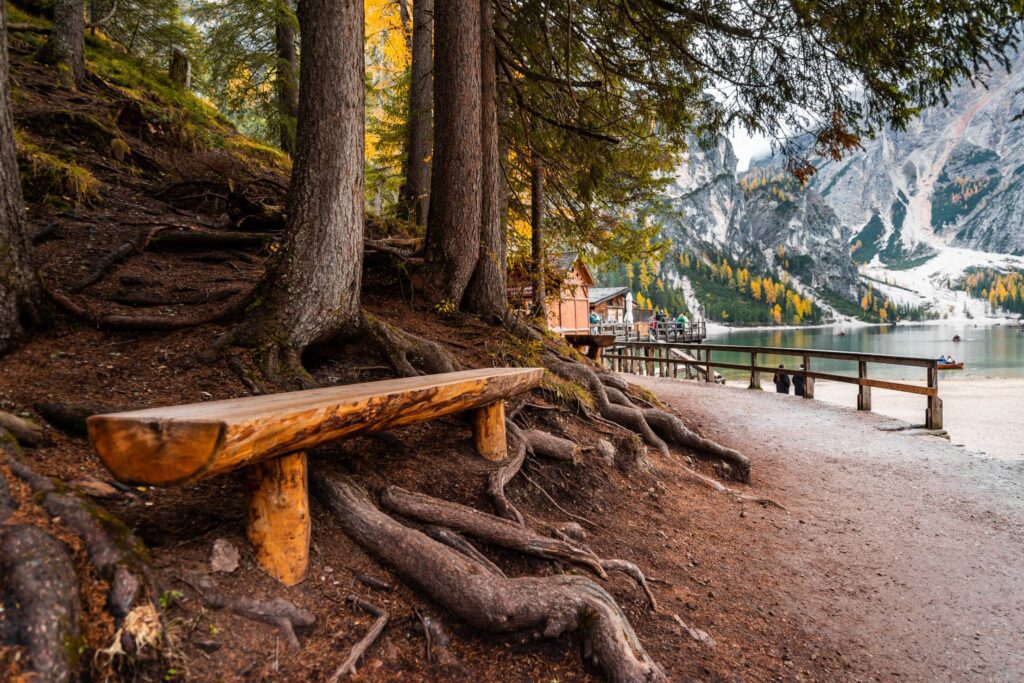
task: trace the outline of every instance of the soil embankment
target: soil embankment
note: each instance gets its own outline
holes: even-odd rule
[[[883,416],[775,394],[671,380],[633,378],[673,407],[685,409],[691,421],[727,445],[745,449],[758,463],[756,487],[764,494],[785,502],[792,514],[741,532],[721,553],[746,557],[756,568],[769,556],[776,578],[765,586],[784,613],[805,631],[822,633],[834,642],[848,668],[844,678],[892,680],[1018,680],[1024,673],[1024,653],[1019,646],[1024,622],[1024,487],[1024,463],[981,457],[937,437],[890,431],[906,424]]]

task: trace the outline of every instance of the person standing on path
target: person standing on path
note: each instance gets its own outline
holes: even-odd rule
[[[785,394],[789,395],[790,385],[790,379],[788,373],[785,372],[783,364],[779,364],[779,369],[775,373],[773,377],[773,381],[776,387],[777,393]]]
[[[805,394],[806,377],[802,374],[796,374],[795,372],[792,381],[795,396],[803,397]],[[804,369],[804,365],[802,364],[798,367],[802,372]]]

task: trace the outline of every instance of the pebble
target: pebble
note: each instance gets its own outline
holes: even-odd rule
[[[239,564],[239,552],[236,546],[231,542],[226,539],[221,538],[214,541],[210,561],[211,569],[216,572],[231,573],[235,571]]]

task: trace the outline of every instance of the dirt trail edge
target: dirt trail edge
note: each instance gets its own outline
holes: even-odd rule
[[[911,680],[1021,680],[1024,667],[1024,463],[990,458],[960,448],[941,438],[887,430],[907,424],[889,418],[789,396],[699,383],[629,376],[664,401],[685,412],[691,425],[752,457],[759,492],[784,502],[792,514],[777,517],[774,524],[748,528],[722,553],[744,555],[752,568],[751,581],[761,581],[776,610],[808,632],[820,633],[833,643],[847,670],[844,677]]]

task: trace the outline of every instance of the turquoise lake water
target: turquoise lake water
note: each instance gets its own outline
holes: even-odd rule
[[[947,353],[965,364],[964,371],[942,371],[941,378],[969,378],[1024,377],[1024,333],[1014,326],[975,326],[971,324],[933,324],[929,325],[803,328],[797,329],[765,329],[751,330],[737,329],[709,336],[708,343],[759,346],[790,347],[824,350],[851,351],[881,354],[935,358]],[[925,369],[919,368],[874,364],[869,364],[869,376],[879,378],[925,380]],[[813,359],[812,366],[815,370],[855,376],[857,371],[856,363],[818,359]],[[749,364],[749,354],[714,353],[714,360],[737,363]],[[758,364],[775,366],[782,362],[793,368],[800,362],[797,358],[770,357]],[[721,371],[728,379],[748,376],[743,372]],[[954,335],[960,335],[962,342],[951,342]],[[838,336],[839,328],[846,332],[845,336]]]

